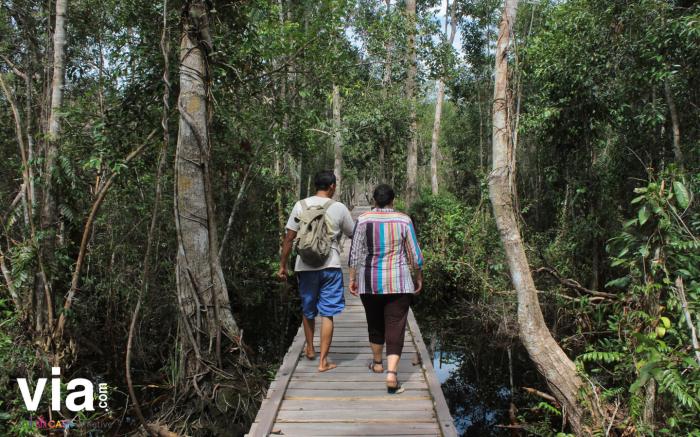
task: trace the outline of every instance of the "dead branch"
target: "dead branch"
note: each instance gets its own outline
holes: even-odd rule
[[[541,267],[534,271],[537,273],[547,273],[556,279],[560,284],[577,291],[586,294],[600,298],[613,300],[617,300],[617,295],[610,293],[603,292],[592,290],[582,286],[579,282],[569,278],[563,278],[555,269],[547,267]]]
[[[119,173],[117,172],[112,172],[107,181],[97,192],[97,196],[92,206],[89,214],[84,226],[80,247],[72,277],[70,290],[67,294],[63,309],[57,323],[52,336],[54,341],[60,341],[65,326],[66,316],[71,308],[74,296],[78,289],[79,281],[82,268],[87,249],[87,244],[91,234],[92,226],[97,213],[105,197]],[[153,129],[146,139],[140,146],[135,149],[124,159],[123,164],[127,164],[136,157],[140,155],[148,144],[157,131],[157,129]]]
[[[534,388],[528,387],[521,387],[522,390],[528,393],[536,396],[542,398],[558,407],[559,407],[559,404],[557,400],[551,395],[547,393],[541,391]]]

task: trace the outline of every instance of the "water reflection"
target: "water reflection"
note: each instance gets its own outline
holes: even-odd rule
[[[423,321],[424,335],[433,352],[433,366],[439,379],[458,432],[463,436],[507,436],[518,435],[518,430],[502,427],[518,423],[514,419],[520,414],[515,410],[510,410],[516,407],[526,408],[533,402],[517,388],[524,386],[542,387],[541,378],[534,369],[525,351],[519,343],[512,344],[506,340],[484,334],[473,326],[464,326],[477,324],[463,320],[437,324]]]

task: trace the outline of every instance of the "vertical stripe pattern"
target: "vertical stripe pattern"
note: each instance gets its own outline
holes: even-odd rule
[[[407,215],[390,209],[375,208],[371,211],[360,215],[355,225],[349,260],[349,267],[356,269],[359,292],[363,294],[381,294],[414,293],[414,286],[410,269],[421,269],[423,264],[423,257],[417,239],[412,221]]]

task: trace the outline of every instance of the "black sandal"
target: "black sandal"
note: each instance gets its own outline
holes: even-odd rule
[[[375,368],[376,365],[381,365],[383,368],[383,362],[382,360],[378,361],[371,360],[373,361],[369,363],[368,368],[374,373],[384,373],[384,369],[383,369],[380,371],[376,371]]]
[[[387,390],[388,394],[399,394],[404,392],[405,391],[401,384],[399,382],[397,377],[396,385],[391,385],[387,380]],[[385,372],[388,374],[393,374],[397,376],[397,372],[388,370]]]

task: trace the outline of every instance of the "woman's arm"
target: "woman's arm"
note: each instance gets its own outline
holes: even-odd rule
[[[350,291],[353,295],[357,295],[359,291],[357,285],[357,268],[365,257],[367,252],[364,228],[366,226],[358,219],[354,228],[349,257],[349,273],[350,285],[349,287]]]
[[[404,243],[409,263],[416,270],[421,270],[424,262],[423,256],[416,235],[414,226],[410,218],[407,226],[406,235],[404,239]]]

